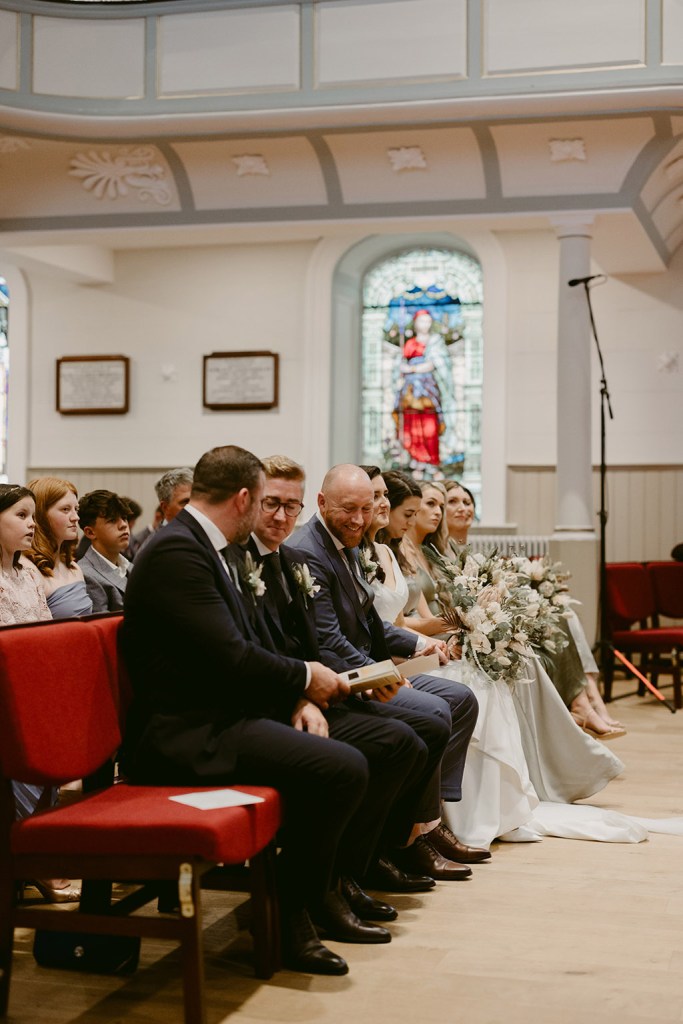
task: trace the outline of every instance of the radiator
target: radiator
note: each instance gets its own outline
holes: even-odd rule
[[[549,551],[549,537],[540,535],[482,534],[470,535],[468,543],[473,552],[481,552],[486,553],[495,547],[500,554],[505,555],[514,554],[535,557],[547,555]]]

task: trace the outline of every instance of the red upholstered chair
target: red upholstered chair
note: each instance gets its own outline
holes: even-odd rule
[[[11,779],[37,784],[58,785],[77,778],[103,780],[103,766],[110,766],[121,740],[117,677],[116,634],[119,616],[99,620],[66,620],[0,629],[0,1016],[8,1009],[14,927],[172,939],[182,945],[186,1024],[204,1024],[201,894],[201,880],[224,870],[216,865],[242,865],[249,860],[257,975],[269,978],[278,965],[279,947],[273,840],[282,819],[278,792],[264,787],[238,787],[263,798],[261,803],[206,812],[168,799],[192,790],[115,784],[88,794],[80,801],[15,822]],[[46,876],[85,880],[80,909],[71,913],[48,906],[17,905],[17,882]],[[161,888],[178,881],[182,912],[170,915],[132,916],[132,912],[157,897]],[[126,883],[129,892],[111,905],[111,880]],[[69,716],[54,715],[56,705],[69,707]]]
[[[642,563],[613,563],[606,566],[608,618],[608,633],[611,644],[619,650],[628,655],[639,653],[642,659],[641,666],[644,671],[651,670],[656,674],[664,667],[673,674],[674,702],[677,709],[683,707],[681,688],[680,652],[683,647],[683,628],[657,627],[657,608],[650,574]],[[610,700],[613,677],[614,659],[609,653],[605,658],[604,681],[606,699]],[[670,661],[664,660],[670,656]]]
[[[683,562],[671,561],[662,561],[660,562],[649,562],[646,567],[651,581],[656,612],[657,616],[661,615],[671,619],[683,620]]]

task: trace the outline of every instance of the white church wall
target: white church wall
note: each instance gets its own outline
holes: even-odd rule
[[[683,455],[683,256],[678,256],[665,274],[622,275],[591,289],[595,321],[601,344],[615,419],[608,425],[608,463],[621,466],[682,464]],[[499,237],[507,259],[509,279],[507,387],[508,465],[555,465],[557,427],[555,422],[558,267],[559,248],[553,232],[500,232]],[[599,365],[593,349],[593,463],[599,462]]]
[[[328,408],[330,351],[329,287],[336,262],[349,244],[331,234],[326,243],[305,241],[118,252],[113,285],[82,286],[34,271],[29,273],[31,370],[28,472],[65,471],[81,489],[108,485],[153,506],[152,481],[167,467],[192,462],[211,445],[234,442],[264,454],[283,450],[308,466],[312,489],[327,463],[329,444]],[[667,556],[683,518],[683,383],[681,349],[683,259],[676,259],[667,273],[612,278],[592,294],[616,416],[608,434],[609,496],[608,554],[611,559]],[[553,231],[497,232],[508,284],[502,336],[508,340],[504,360],[487,365],[489,395],[504,387],[506,405],[502,489],[507,486],[506,519],[524,533],[551,532],[555,524],[556,358],[558,244]],[[218,413],[201,408],[202,355],[214,351],[257,348],[280,353],[280,408],[266,412]],[[61,355],[120,354],[131,356],[131,410],[127,416],[64,417],[55,412],[55,360]],[[599,456],[598,375],[594,365],[594,464]]]
[[[264,455],[277,448],[302,459],[307,449],[299,413],[303,397],[300,392],[303,285],[310,243],[120,252],[116,257],[114,284],[90,288],[35,274],[32,279],[32,396],[29,458],[33,467],[167,467],[192,462],[208,447],[229,442],[247,446]],[[280,404],[269,411],[216,412],[202,407],[202,356],[213,351],[271,350],[280,354]],[[64,416],[55,411],[55,360],[63,355],[125,354],[131,357],[130,413],[122,416]]]

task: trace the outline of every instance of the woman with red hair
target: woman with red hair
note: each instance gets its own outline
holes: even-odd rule
[[[36,498],[36,526],[32,548],[27,554],[41,574],[48,605],[54,618],[74,617],[90,613],[92,609],[92,601],[88,595],[82,571],[75,560],[75,552],[78,536],[78,498],[75,486],[68,481],[55,477],[48,476],[31,480],[28,486]]]

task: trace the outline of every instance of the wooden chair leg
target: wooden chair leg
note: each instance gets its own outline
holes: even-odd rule
[[[15,883],[11,876],[11,872],[8,868],[0,878],[0,1017],[6,1017],[9,999],[13,954],[14,930],[13,914],[15,901]],[[7,868],[7,864],[2,867]]]
[[[186,877],[181,885],[181,950],[182,954],[185,1024],[206,1024],[204,964],[201,903],[200,873],[187,865],[182,865],[181,876],[184,869],[189,868],[192,875],[191,880]]]
[[[609,648],[604,651],[602,658],[603,688],[603,696],[605,703],[609,703],[612,698],[612,688],[614,673],[614,655],[611,649]]]
[[[280,921],[276,877],[276,854],[275,847],[272,843],[250,861],[250,873],[252,920],[252,930],[254,945],[255,973],[258,978],[268,980],[281,965]]]
[[[111,881],[88,879],[83,881],[79,912],[84,913],[106,913],[111,907],[113,884]]]
[[[649,671],[656,671],[656,659],[653,663],[653,669],[649,669],[650,663],[649,655],[646,653],[641,653],[640,657],[639,668],[643,675],[647,676]],[[642,681],[638,680],[637,689],[637,695],[641,697],[645,695],[646,689]],[[652,681],[655,685],[655,680],[653,677]]]
[[[678,709],[683,708],[683,698],[681,688],[681,675],[680,652],[680,648],[674,648],[672,652],[672,669],[674,696],[674,706]]]

